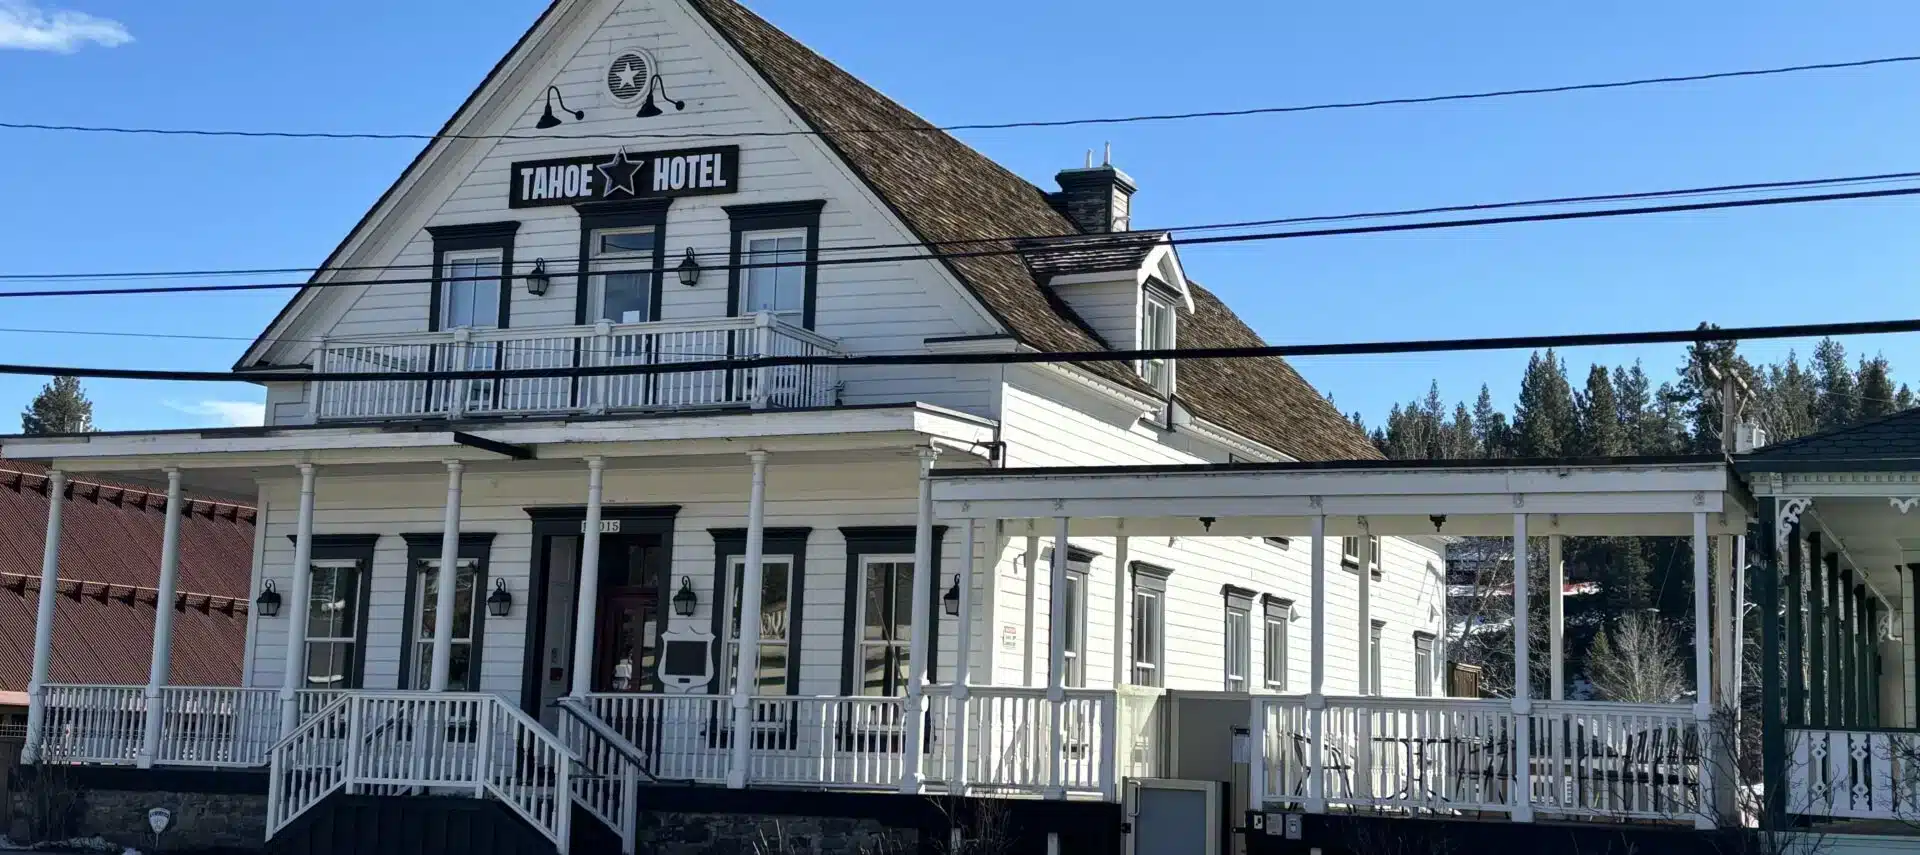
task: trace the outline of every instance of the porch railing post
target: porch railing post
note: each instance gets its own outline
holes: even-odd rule
[[[1249,736],[1249,779],[1247,809],[1261,812],[1265,806],[1266,780],[1266,733],[1265,723],[1267,707],[1262,697],[1256,696],[1250,699]]]
[[[1311,576],[1310,609],[1310,689],[1306,701],[1309,728],[1308,787],[1305,808],[1309,813],[1324,813],[1327,808],[1324,775],[1326,695],[1325,691],[1326,605],[1326,516],[1318,513],[1311,520],[1310,572]]]
[[[750,355],[757,358],[773,356],[773,315],[768,312],[757,312],[754,318],[754,328],[751,335],[754,343],[754,352]],[[754,392],[750,405],[754,409],[766,409],[772,401],[773,367],[763,366],[753,370],[755,375]]]
[[[938,452],[930,446],[920,449],[915,539],[915,557],[912,584],[909,666],[903,710],[904,720],[901,775],[898,789],[903,793],[918,793],[923,785],[923,739],[926,709],[925,688],[929,674],[927,664],[931,648],[932,600],[935,594],[934,580],[931,473]]]
[[[757,682],[762,603],[764,526],[764,505],[768,454],[763,449],[748,452],[752,470],[744,560],[742,569],[737,652],[731,698],[732,710],[732,728],[727,785],[738,790],[746,786],[752,745],[752,695]],[[729,591],[717,591],[714,608],[725,610],[731,599]],[[719,643],[726,643],[724,634]]]
[[[1118,761],[1118,747],[1117,694],[1110,692],[1099,698],[1100,740],[1099,753],[1099,780],[1103,798],[1110,802],[1117,801],[1119,790]]]
[[[1712,659],[1710,599],[1712,577],[1709,550],[1708,517],[1707,512],[1694,512],[1692,516],[1694,626],[1696,698],[1694,712],[1699,734],[1701,763],[1705,766],[1698,776],[1701,790],[1695,824],[1700,830],[1717,827],[1715,792],[1716,780],[1725,770],[1717,763],[1721,753],[1712,740]]]
[[[1529,610],[1528,514],[1516,513],[1513,517],[1513,611],[1512,628],[1515,666],[1515,677],[1512,707],[1514,718],[1515,757],[1514,761],[1515,781],[1510,800],[1511,815],[1515,822],[1531,822],[1533,818],[1532,797],[1531,692]]]
[[[27,731],[21,757],[23,763],[37,763],[42,745],[42,732],[46,725],[47,685],[50,672],[58,579],[58,572],[67,479],[63,470],[51,469],[47,474],[48,513],[43,550],[40,586],[38,597],[33,660],[30,682]]]
[[[178,467],[167,467],[167,505],[164,518],[162,551],[157,585],[154,635],[152,642],[149,679],[145,690],[146,710],[142,745],[136,757],[137,766],[149,769],[159,756],[166,715],[162,690],[170,674],[170,669],[175,593],[177,589],[180,527],[183,510],[182,473]]]
[[[284,670],[280,693],[281,709],[281,738],[290,735],[299,722],[298,689],[305,684],[307,667],[305,642],[309,621],[312,577],[311,562],[314,523],[316,468],[311,464],[298,464],[301,481],[293,561],[289,571],[292,575],[292,589],[286,606],[289,612]]]

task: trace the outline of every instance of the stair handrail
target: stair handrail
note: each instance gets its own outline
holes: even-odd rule
[[[486,716],[504,715],[519,726],[519,730],[527,734],[563,761],[555,764],[554,779],[551,784],[553,816],[550,823],[535,815],[510,788],[497,783],[490,764],[491,746],[496,730],[490,723],[482,727],[483,750],[476,771],[480,787],[511,809],[551,840],[562,855],[567,852],[570,844],[570,822],[573,797],[570,770],[574,765],[584,765],[584,758],[556,735],[501,696],[492,693],[490,703],[481,709]],[[535,782],[522,781],[522,786],[538,786]]]
[[[623,855],[633,855],[637,846],[638,794],[639,782],[642,774],[655,783],[660,781],[647,767],[643,753],[633,743],[602,719],[579,698],[562,698],[554,704],[564,717],[563,721],[585,727],[591,736],[598,739],[618,756],[619,805],[616,816],[608,816],[594,800],[581,791],[570,792],[571,799],[603,821],[608,822],[621,839]],[[608,776],[583,759],[580,765],[603,781]],[[579,781],[586,789],[592,786],[584,781]]]
[[[285,750],[298,740],[309,737],[324,725],[329,726],[338,723],[331,720],[337,709],[348,707],[349,696],[342,696],[324,705],[273,745],[268,752],[269,784],[266,825],[266,837],[270,839],[333,792],[344,787],[351,774],[347,759],[343,758],[331,782],[326,789],[314,795],[296,810],[284,816],[281,802],[287,786],[286,775],[291,771],[284,767]]]
[[[566,713],[575,721],[585,725],[630,762],[635,763],[646,777],[656,782],[662,781],[646,769],[645,757],[640,749],[597,715],[583,702],[576,698],[563,698],[553,703],[557,708]],[[580,761],[584,766],[584,758]]]

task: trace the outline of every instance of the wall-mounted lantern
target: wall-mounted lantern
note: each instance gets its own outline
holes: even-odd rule
[[[957,617],[959,613],[960,599],[959,581],[957,574],[954,583],[942,598],[943,608],[945,614],[951,617]]]
[[[509,615],[512,606],[513,598],[507,589],[505,579],[496,579],[496,589],[486,598],[485,604],[489,615],[493,617],[505,617]]]
[[[264,589],[257,599],[256,604],[261,616],[270,618],[279,615],[283,597],[277,592],[276,586],[273,580],[265,580]]]
[[[697,604],[697,596],[691,585],[690,578],[683,576],[679,591],[672,598],[672,604],[676,615],[682,617],[693,617]]]
[[[532,269],[525,277],[526,287],[529,294],[538,297],[546,295],[551,285],[551,279],[545,268],[544,258],[537,258]]]
[[[688,247],[681,262],[676,269],[678,277],[682,284],[690,287],[696,286],[700,278],[701,268],[697,260],[695,251],[692,247]]]

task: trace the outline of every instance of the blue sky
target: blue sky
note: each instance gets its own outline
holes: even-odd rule
[[[1432,94],[1912,54],[1920,7],[1900,2],[1852,2],[1843,16],[1815,3],[1430,4],[1152,3],[1141,0],[983,0],[957,5],[875,0],[758,0],[758,12],[932,121],[951,123],[1176,111]],[[1340,112],[1090,128],[971,132],[964,139],[1040,185],[1105,142],[1138,183],[1136,227],[1920,169],[1914,145],[1920,64],[1657,88]],[[1312,342],[1842,320],[1914,316],[1916,201],[1897,200],[1195,248],[1182,253],[1190,274],[1221,293],[1271,342]],[[315,3],[0,0],[0,116],[19,121],[264,129],[434,131],[543,7],[545,0],[343,0]],[[318,263],[417,151],[418,143],[119,137],[0,130],[0,273],[293,266]],[[284,293],[246,295],[0,300],[0,327],[250,337],[279,309]],[[1471,398],[1483,381],[1508,405],[1526,353],[1311,359],[1296,363],[1314,384],[1372,421],[1437,378],[1447,398]],[[252,386],[89,382],[100,428],[131,429],[217,424],[258,414]],[[0,333],[0,362],[225,369],[244,343],[9,333]],[[1571,351],[1572,370],[1641,358],[1664,380],[1678,361],[1673,347]],[[1920,380],[1920,341],[1910,336],[1850,340],[1850,351],[1884,351],[1900,380]],[[0,377],[0,433],[43,381]],[[1763,360],[1811,341],[1748,345]]]

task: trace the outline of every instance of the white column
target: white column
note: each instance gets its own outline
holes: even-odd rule
[[[1732,554],[1733,566],[1732,570],[1733,586],[1731,617],[1732,621],[1732,638],[1730,649],[1735,651],[1732,668],[1732,695],[1735,700],[1733,706],[1737,717],[1742,705],[1739,700],[1742,696],[1744,680],[1744,616],[1746,612],[1746,536],[1740,535],[1734,537],[1734,548]]]
[[[605,462],[601,456],[587,457],[588,485],[579,572],[577,576],[577,597],[571,670],[570,695],[577,698],[587,696],[592,690],[592,670],[597,624],[597,615],[604,474]]]
[[[1037,562],[1040,538],[1031,534],[1025,538],[1025,552],[1021,559],[1025,573],[1025,578],[1021,678],[1021,686],[1034,687],[1034,650],[1037,631]]]
[[[1131,639],[1129,573],[1129,563],[1130,537],[1123,535],[1115,536],[1115,573],[1113,583],[1114,614],[1112,664],[1112,682],[1114,686],[1130,683],[1129,662],[1128,658]]]
[[[1326,548],[1325,543],[1326,517],[1322,514],[1311,518],[1310,541],[1310,684],[1306,703],[1309,721],[1308,792],[1305,807],[1309,813],[1324,813],[1327,808],[1323,778],[1324,760],[1325,664],[1326,630],[1325,608],[1326,598]]]
[[[933,566],[932,493],[930,473],[938,452],[932,447],[919,449],[919,488],[916,517],[915,559],[912,589],[909,667],[904,705],[903,764],[899,790],[904,793],[918,793],[922,785],[922,751],[925,702],[924,698],[931,644],[931,605],[937,571]]]
[[[950,748],[947,765],[950,792],[955,795],[964,794],[968,779],[968,745],[967,708],[969,695],[973,631],[973,585],[979,552],[978,541],[982,528],[977,519],[968,519],[961,528],[965,534],[965,547],[956,583],[959,594],[958,612],[955,630],[955,657],[947,726],[950,737]],[[985,640],[990,647],[993,640],[989,635]]]
[[[301,481],[293,561],[289,571],[292,575],[292,589],[283,605],[288,620],[283,678],[280,694],[282,714],[281,737],[288,736],[298,724],[298,707],[297,692],[305,683],[307,666],[305,641],[309,620],[312,576],[311,567],[316,470],[312,464],[298,464]]]
[[[257,599],[264,588],[267,519],[271,513],[264,486],[257,486],[255,507],[254,536],[247,604],[248,608],[245,643],[243,653],[242,688],[254,688],[256,676],[255,660],[261,616],[257,607]]]
[[[768,452],[756,450],[748,453],[752,468],[745,553],[741,577],[741,601],[734,685],[732,689],[732,739],[728,786],[737,790],[745,787],[751,749],[752,695],[757,682],[763,576],[764,506]],[[728,628],[724,626],[730,591],[716,590],[714,608],[722,609],[723,620],[722,635],[715,643],[725,644]]]
[[[65,502],[66,476],[62,470],[54,469],[48,472],[47,481],[48,515],[43,551],[43,558],[35,628],[35,642],[29,690],[28,728],[22,754],[22,763],[37,762],[45,714],[46,688],[50,673],[53,629],[58,582],[58,569],[63,511]]]
[[[1694,637],[1695,655],[1696,699],[1694,711],[1703,745],[1718,746],[1717,738],[1711,733],[1712,645],[1710,629],[1710,598],[1711,572],[1707,512],[1694,512],[1692,516]],[[1701,805],[1718,805],[1715,792],[1717,780],[1725,769],[1718,763],[1711,763],[1701,776]],[[1711,810],[1703,809],[1696,818],[1696,828],[1713,828],[1716,824]],[[1715,747],[1709,751],[1717,757],[1721,752]]]
[[[1714,642],[1717,671],[1715,696],[1719,705],[1737,710],[1738,704],[1734,688],[1740,655],[1732,597],[1734,585],[1733,536],[1719,535],[1714,563],[1716,579],[1713,592],[1714,627],[1717,636]]]
[[[145,693],[147,712],[142,746],[135,758],[140,768],[150,768],[158,756],[165,715],[162,700],[162,689],[170,675],[174,601],[178,584],[179,538],[183,506],[181,470],[176,467],[167,467],[167,505],[164,518],[162,551],[156,595],[156,609],[149,678]]]
[[[1564,646],[1564,599],[1565,583],[1562,535],[1554,534],[1549,536],[1548,574],[1549,626],[1550,688],[1548,699],[1552,701],[1565,700],[1564,667],[1565,663]]]
[[[1003,521],[995,520],[981,532],[985,539],[983,552],[978,557],[976,572],[982,587],[983,632],[987,633],[983,641],[983,658],[981,664],[981,681],[983,685],[995,685],[998,681],[998,668],[1000,663],[999,638],[1000,626],[997,589],[1000,581],[999,562],[1004,554]]]
[[[1356,680],[1357,694],[1363,696],[1380,694],[1380,687],[1372,684],[1371,630],[1372,626],[1370,609],[1371,601],[1370,586],[1372,561],[1377,560],[1373,554],[1371,537],[1365,519],[1361,518],[1358,541],[1357,560],[1359,568],[1357,583],[1357,652],[1356,661],[1359,665]],[[1359,775],[1357,779],[1364,781],[1365,775]]]
[[[1531,794],[1531,751],[1530,728],[1531,700],[1528,610],[1528,519],[1526,513],[1515,513],[1514,517],[1513,556],[1513,617],[1512,624],[1515,664],[1515,687],[1512,705],[1515,723],[1516,777],[1513,791],[1510,795],[1513,821],[1528,822],[1532,821]]]
[[[464,464],[456,459],[445,462],[448,475],[447,491],[440,561],[437,577],[435,633],[432,647],[430,691],[445,692],[449,682],[454,622],[452,618],[455,609],[462,484]]]
[[[1046,798],[1061,799],[1065,798],[1064,781],[1064,702],[1065,698],[1064,685],[1065,668],[1064,643],[1068,618],[1065,593],[1070,553],[1070,526],[1068,517],[1057,517],[1050,571],[1049,610],[1050,615],[1048,652],[1049,656],[1047,694],[1050,709],[1049,760],[1049,783]]]

